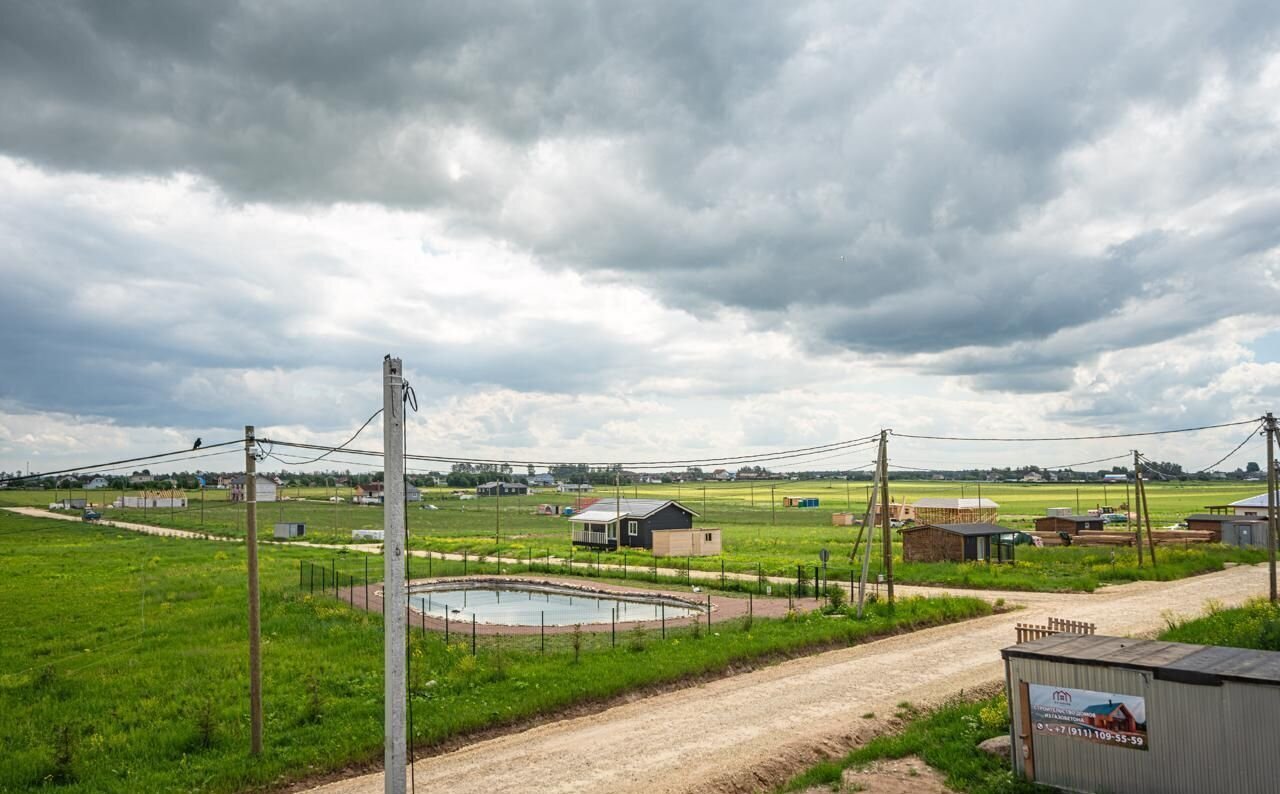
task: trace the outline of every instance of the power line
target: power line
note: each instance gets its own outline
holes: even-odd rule
[[[300,462],[292,465],[304,465],[320,461],[334,452],[339,451],[345,448],[354,441],[383,410],[380,408],[368,417],[368,418],[354,434],[349,439],[339,446],[335,447],[312,459]],[[270,452],[266,454],[270,457]]]
[[[1246,420],[1218,424],[1193,427],[1150,431],[1079,436],[1035,437],[972,437],[944,436],[900,433],[891,429],[887,432],[897,437],[928,440],[977,442],[1054,442],[1141,437],[1192,432],[1258,423],[1259,419],[1253,418]]]
[[[185,449],[170,452],[81,466],[60,470],[15,477],[1,478],[0,482],[8,483],[32,479],[40,479],[85,471],[108,470],[113,467],[118,468],[123,465],[156,460],[189,453],[195,450],[189,449]],[[200,449],[204,450],[241,444],[240,440],[201,445]],[[204,456],[192,456],[188,458],[180,458],[177,460],[190,459]]]
[[[1258,427],[1251,429],[1242,441],[1228,453],[1210,465],[1201,468],[1188,470],[1191,473],[1196,474],[1211,471],[1236,454],[1254,437]],[[1147,470],[1167,479],[1178,475],[1161,471],[1143,454],[1141,460]]]
[[[631,469],[661,469],[676,466],[697,464],[701,466],[761,463],[819,455],[825,453],[847,451],[874,443],[874,435],[859,439],[855,439],[817,446],[735,457],[637,462],[590,462],[468,458],[414,454],[407,455],[408,459],[421,461],[445,463],[460,463],[478,465],[494,465],[564,467],[580,466],[599,467],[619,467]],[[334,447],[275,439],[259,439],[263,442],[278,446],[302,449],[337,451]],[[384,454],[380,451],[345,448],[345,453],[378,457]]]

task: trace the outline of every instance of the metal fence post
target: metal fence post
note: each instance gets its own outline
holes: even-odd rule
[[[613,607],[611,610],[611,647],[616,648],[616,629],[617,607]]]
[[[661,635],[664,640],[666,635],[665,628],[665,602],[661,606]]]
[[[721,565],[721,588],[724,589],[726,580],[725,575],[725,562],[722,556],[720,561]]]
[[[463,574],[464,576],[467,575],[468,563],[468,551],[464,549],[464,557],[463,564],[464,562],[463,569],[464,567]]]
[[[709,631],[712,624],[712,601],[711,596],[708,592],[707,597],[707,625]]]
[[[472,655],[476,656],[476,617],[473,611],[472,621],[471,646]]]
[[[816,564],[814,567],[814,598],[816,602],[820,597],[820,568]]]
[[[540,639],[541,645],[540,652],[545,655],[545,611],[540,611]]]
[[[314,595],[314,572],[315,568],[314,563],[308,562],[309,590],[309,594]]]
[[[304,561],[300,559],[299,564],[299,589],[301,590],[304,585],[303,579],[304,577]]]
[[[450,613],[448,603],[444,604],[445,628],[445,633],[444,635],[445,645],[448,646],[450,637]]]

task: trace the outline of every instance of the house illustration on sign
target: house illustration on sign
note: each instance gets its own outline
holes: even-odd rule
[[[1137,721],[1124,704],[1108,701],[1108,703],[1089,706],[1083,710],[1085,723],[1099,729],[1104,730],[1128,733],[1133,733],[1137,731]]]

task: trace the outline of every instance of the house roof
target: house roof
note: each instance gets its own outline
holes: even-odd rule
[[[698,516],[696,512],[673,500],[639,499],[605,499],[600,500],[581,512],[571,516],[569,520],[587,523],[606,523],[622,518],[632,518],[641,519],[649,517],[669,505],[673,505],[693,516]]]
[[[1069,663],[1153,671],[1155,679],[1206,685],[1215,685],[1228,680],[1280,685],[1280,652],[1178,643],[1099,635],[1059,634],[1005,648],[1001,652],[1004,658],[1027,658]]]
[[[923,524],[912,527],[904,528],[901,532],[906,533],[932,527],[937,528],[957,535],[976,537],[1015,533],[1015,530],[990,523],[955,523],[945,524],[939,523],[937,524]]]
[[[528,488],[525,484],[521,483],[509,482],[490,481],[477,486],[479,488],[495,488],[500,485],[506,488]]]
[[[1101,517],[1074,515],[1068,516],[1048,516],[1038,517],[1035,521],[1058,519],[1065,520],[1077,523],[1101,522]]]
[[[1099,704],[1088,706],[1083,709],[1084,712],[1102,715],[1109,715],[1119,709],[1124,709],[1126,710],[1123,703],[1116,703],[1110,702],[1106,704]]]
[[[1212,521],[1220,523],[1228,522],[1233,523],[1267,523],[1266,517],[1244,516],[1239,516],[1227,514],[1199,513],[1190,515],[1186,517],[1186,521]]]
[[[927,497],[918,499],[914,503],[914,507],[962,509],[985,508],[998,508],[999,504],[988,498],[961,498]]]
[[[1268,494],[1265,493],[1233,502],[1228,506],[1235,507],[1260,507],[1264,508],[1268,507]],[[1277,492],[1277,501],[1280,502],[1280,492]]]

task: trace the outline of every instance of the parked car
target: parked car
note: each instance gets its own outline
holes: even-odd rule
[[[90,509],[85,509],[82,514],[82,521],[89,522],[97,521],[102,516],[97,512]]]
[[[1106,513],[1100,516],[1104,523],[1125,523],[1128,519],[1126,515],[1119,513]]]

